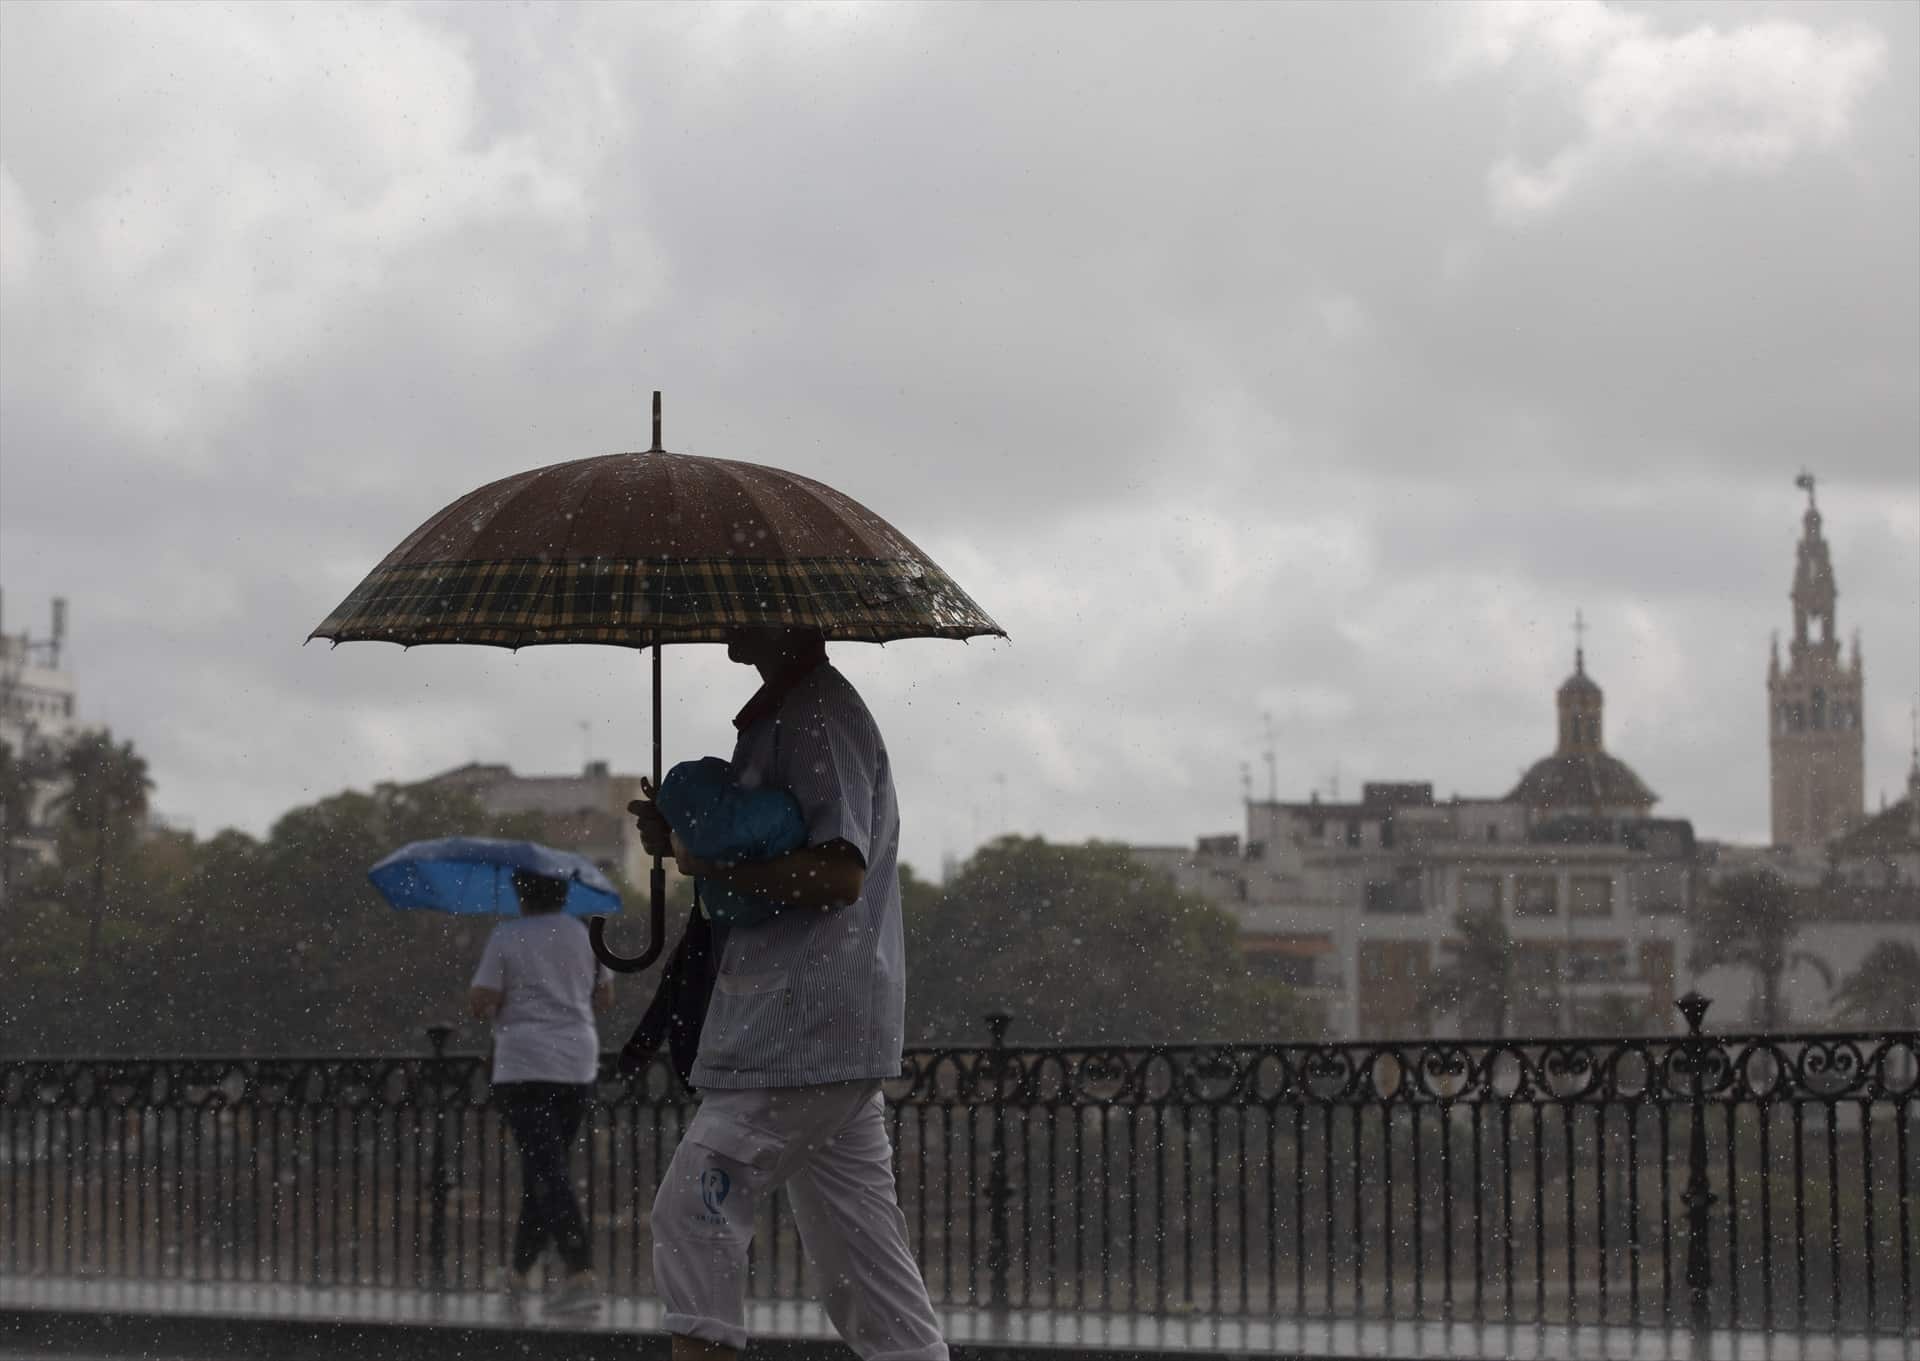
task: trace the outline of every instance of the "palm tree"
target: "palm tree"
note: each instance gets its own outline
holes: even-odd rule
[[[1759,1024],[1762,1031],[1778,1031],[1784,1020],[1780,998],[1781,980],[1789,967],[1802,962],[1829,976],[1830,970],[1823,959],[1809,952],[1792,950],[1792,944],[1805,922],[1805,908],[1796,890],[1769,869],[1731,874],[1701,896],[1694,924],[1695,942],[1689,956],[1688,967],[1696,973],[1725,964],[1752,970],[1759,987]]]
[[[83,734],[70,744],[61,763],[67,787],[55,801],[71,843],[86,842],[89,871],[88,933],[84,967],[90,973],[98,957],[100,937],[107,906],[107,878],[109,866],[118,862],[135,838],[148,811],[148,793],[153,787],[146,761],[136,753],[130,742],[116,744],[107,730]]]
[[[1920,949],[1908,942],[1890,939],[1876,943],[1856,968],[1842,979],[1832,998],[1835,1018],[1865,1026],[1891,1029],[1920,1027]]]
[[[1428,979],[1428,1012],[1454,1012],[1461,1027],[1494,1039],[1505,1038],[1510,1013],[1517,949],[1501,913],[1496,909],[1465,909],[1454,914],[1454,935],[1440,943],[1441,961]]]

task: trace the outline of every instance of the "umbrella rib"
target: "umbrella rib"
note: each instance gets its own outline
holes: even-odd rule
[[[777,490],[764,484],[776,477],[786,481],[790,476],[780,470],[755,466],[745,469],[730,463],[724,465],[729,482],[766,529],[769,541],[763,546],[754,546],[744,556],[786,563],[806,561],[806,557],[794,554],[787,530],[789,526],[802,530],[813,529],[787,509],[786,499],[791,498],[794,488],[784,485]],[[817,495],[813,503],[818,510],[830,510],[835,528],[842,537],[859,540],[847,524],[841,507]],[[810,599],[807,606],[816,617],[813,622],[820,626],[818,602]]]
[[[594,486],[594,472],[598,469],[596,465],[574,471],[569,490],[573,493],[567,505],[566,536],[547,578],[542,584],[540,607],[542,616],[551,616],[552,592],[565,587],[565,573],[568,565],[577,561],[573,548],[573,535],[577,533]]]
[[[548,478],[556,473],[571,480],[590,481],[590,477],[583,477],[573,464],[561,463],[539,470],[497,507],[489,518],[490,525],[496,520],[511,526],[515,510],[530,499],[536,501],[548,495],[545,488]],[[530,591],[526,611],[527,617],[539,618],[544,610],[561,564],[566,560],[563,546],[562,552],[556,553],[549,547],[545,552],[532,555],[538,560],[543,560],[543,575]],[[527,644],[538,631],[523,623],[511,647],[516,649]],[[466,622],[470,624],[475,621],[471,612]]]
[[[680,456],[664,453],[642,455],[662,459],[661,466],[666,475],[661,479],[662,488],[658,504],[648,506],[648,512],[670,524],[677,523],[680,501],[677,473],[687,465],[680,462]],[[655,586],[654,575],[661,563],[661,557],[634,559],[636,576],[635,592],[647,612],[648,626],[652,633],[652,646],[658,647],[663,644],[662,629],[655,601],[646,594]]]
[[[753,511],[767,531],[770,547],[768,551],[751,550],[745,555],[751,557],[766,557],[781,561],[793,561],[785,531],[777,518],[778,505],[773,506],[776,513],[769,513],[769,506],[763,502],[752,478],[745,475],[734,465],[724,465],[727,478],[732,488]]]

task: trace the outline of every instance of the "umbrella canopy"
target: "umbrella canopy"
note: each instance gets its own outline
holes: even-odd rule
[[[758,464],[670,453],[661,447],[660,393],[654,393],[653,448],[553,464],[488,484],[445,507],[406,538],[308,635],[334,641],[375,640],[401,644],[462,643],[509,647],[588,642],[653,648],[653,783],[661,783],[661,647],[669,643],[722,642],[743,629],[806,629],[834,640],[882,642],[913,637],[1005,636],[1003,630],[925,554],[878,515],[819,481]],[[650,878],[650,944],[642,955],[626,959],[605,948],[601,921],[591,924],[595,952],[610,968],[630,972],[650,964],[664,949],[665,871],[657,857]]]
[[[369,872],[369,879],[393,907],[402,910],[433,910],[459,915],[519,916],[522,912],[512,881],[514,871],[527,871],[570,884],[563,911],[582,918],[620,912],[622,902],[616,889],[596,865],[580,855],[531,842],[487,838],[457,837],[410,843],[378,862]]]
[[[952,579],[903,535],[858,503],[816,480],[752,463],[651,451],[587,458],[529,471],[482,486],[431,517],[381,562],[314,631],[313,637],[402,643],[478,643],[516,648],[540,644],[595,643],[643,647],[666,643],[719,642],[743,627],[816,629],[830,639],[877,642],[914,637],[963,638],[1004,633]]]

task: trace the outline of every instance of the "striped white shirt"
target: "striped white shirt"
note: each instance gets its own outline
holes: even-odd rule
[[[795,682],[772,713],[756,717],[740,731],[732,763],[742,785],[768,784],[790,792],[804,813],[810,847],[841,839],[858,851],[866,866],[862,896],[852,904],[827,910],[789,907],[764,924],[730,929],[692,1073],[694,1085],[705,1090],[780,1087],[898,1076],[903,1059],[905,965],[898,869],[899,816],[886,750],[871,714],[848,680],[824,662]]]

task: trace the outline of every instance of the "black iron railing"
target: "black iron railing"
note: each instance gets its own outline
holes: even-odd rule
[[[986,1047],[914,1050],[888,1093],[901,1203],[930,1288],[948,1302],[1223,1314],[1581,1322],[1903,1332],[1915,1329],[1920,1033],[1712,1036],[1701,1030],[1705,1002],[1687,999],[1687,1032],[1672,1038],[1070,1048],[1009,1046],[1001,1016]],[[505,1255],[518,1202],[513,1156],[477,1056],[446,1054],[443,1029],[426,1055],[382,1058],[0,1060],[0,1273],[480,1289]],[[694,1105],[663,1066],[629,1081],[606,1071],[576,1162],[603,1278],[615,1293],[648,1293],[652,1192]],[[806,1295],[807,1272],[786,1206],[775,1196],[764,1206],[753,1273],[759,1295]]]

